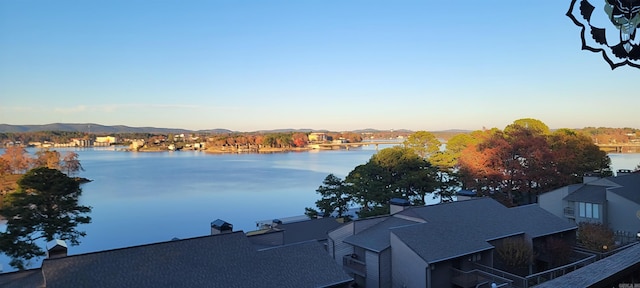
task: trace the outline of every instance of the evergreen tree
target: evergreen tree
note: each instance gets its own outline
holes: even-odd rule
[[[25,269],[31,259],[45,254],[43,249],[37,245],[41,240],[50,241],[56,239],[66,240],[73,245],[79,245],[79,238],[85,236],[85,232],[77,230],[77,225],[90,223],[91,218],[85,214],[91,213],[91,207],[79,205],[78,200],[82,192],[78,182],[58,170],[45,167],[29,170],[18,182],[18,190],[7,194],[0,213],[7,221],[5,232],[0,232],[0,251],[12,258],[10,265],[19,269]]]

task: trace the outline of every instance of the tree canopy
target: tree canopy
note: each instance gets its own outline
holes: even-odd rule
[[[426,159],[438,151],[439,151],[441,143],[432,133],[425,131],[418,131],[409,135],[403,143],[406,147],[411,149],[419,156]]]
[[[313,218],[317,216],[328,217],[335,213],[335,216],[339,218],[344,217],[349,208],[351,200],[351,196],[348,192],[348,188],[345,184],[342,179],[330,173],[323,181],[323,184],[315,191],[321,195],[321,199],[315,202],[317,209],[307,207],[305,214],[311,218]]]
[[[601,171],[609,171],[610,160],[606,153],[602,151],[587,137],[567,129],[561,129],[550,134],[546,125],[538,120],[532,119],[526,119],[525,124],[517,121],[507,127],[504,131],[492,130],[475,134],[478,138],[474,144],[470,145],[461,153],[458,163],[460,167],[460,176],[465,188],[475,190],[481,194],[493,197],[509,206],[536,202],[540,193],[571,184],[578,183],[586,172]]]
[[[45,167],[41,167],[30,170],[18,181],[18,190],[7,194],[4,199],[4,203],[0,213],[7,221],[7,227],[6,232],[0,232],[0,251],[12,258],[10,265],[19,269],[25,269],[31,259],[46,254],[38,245],[40,240],[48,241],[59,239],[68,241],[73,245],[79,245],[79,238],[85,236],[85,232],[77,230],[77,225],[90,223],[91,219],[87,214],[91,212],[91,207],[79,205],[78,201],[82,191],[78,182],[58,170]]]
[[[440,197],[441,201],[452,201],[456,190],[463,189],[475,190],[479,195],[492,197],[508,206],[512,206],[537,202],[537,195],[563,186],[580,182],[586,173],[598,172],[603,176],[610,176],[610,158],[592,140],[588,135],[568,129],[550,130],[546,124],[537,119],[525,118],[515,121],[501,130],[496,128],[455,135],[446,142],[446,149],[442,150],[438,139],[431,132],[419,131],[409,135],[403,145],[381,150],[366,163],[354,168],[339,185],[329,185],[325,182],[326,188],[334,187],[349,195],[339,199],[349,199],[350,203],[361,208],[358,216],[362,217],[388,213],[388,201],[392,198],[405,198],[415,205],[423,205],[427,196]],[[319,191],[324,197],[316,203],[321,211],[335,211],[341,204],[336,202],[339,198],[331,193],[329,197]]]
[[[383,149],[371,157],[367,163],[355,167],[347,176],[344,181],[331,174],[323,181],[323,185],[316,191],[321,194],[321,199],[315,202],[318,210],[311,208],[306,209],[308,216],[319,214],[328,215],[335,212],[340,216],[351,204],[360,207],[359,216],[364,217],[389,213],[389,200],[393,198],[404,198],[416,205],[424,205],[427,195],[431,194],[436,198],[438,194],[439,180],[437,173],[438,169],[430,164],[427,160],[417,154],[411,148],[396,146],[389,148]]]

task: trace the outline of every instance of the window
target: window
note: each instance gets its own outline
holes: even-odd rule
[[[586,218],[592,218],[599,219],[599,204],[598,204],[579,202],[579,217]]]

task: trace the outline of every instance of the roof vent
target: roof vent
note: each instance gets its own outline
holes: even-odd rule
[[[216,219],[215,221],[211,222],[211,235],[230,233],[233,231],[233,225],[225,221],[220,219]]]
[[[64,240],[57,239],[47,243],[47,254],[48,254],[47,258],[49,259],[66,257],[67,255],[68,250],[67,245]]]

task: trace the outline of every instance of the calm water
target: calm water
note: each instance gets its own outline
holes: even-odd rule
[[[79,246],[70,247],[69,254],[76,254],[169,240],[175,237],[184,238],[208,235],[210,231],[210,222],[218,218],[233,224],[235,230],[251,231],[256,229],[256,221],[302,215],[305,207],[312,207],[318,196],[315,191],[327,175],[331,173],[343,178],[356,166],[365,163],[376,151],[374,146],[348,150],[261,154],[211,154],[195,151],[136,153],[109,150],[105,148],[75,149],[85,170],[79,174],[94,181],[81,186],[84,192],[80,203],[93,207],[91,224],[78,227],[88,233]],[[0,254],[0,261],[5,271],[10,270],[7,258]],[[39,263],[32,265],[38,267]]]
[[[348,150],[263,154],[229,154],[220,155],[189,151],[146,153],[117,152],[99,148],[76,150],[85,169],[80,175],[94,181],[83,185],[82,203],[93,207],[92,223],[79,227],[88,233],[81,241],[81,246],[70,247],[69,254],[76,254],[169,240],[175,237],[186,238],[210,234],[210,222],[218,218],[233,224],[235,230],[250,231],[256,229],[256,221],[302,215],[305,207],[311,207],[319,196],[314,192],[330,172],[342,178],[356,166],[364,163],[376,152],[374,147],[364,147],[360,149]],[[640,154],[610,154],[613,170],[635,168],[640,162]],[[6,271],[10,270],[7,258],[0,254],[0,262]],[[32,265],[38,267],[39,263]]]

